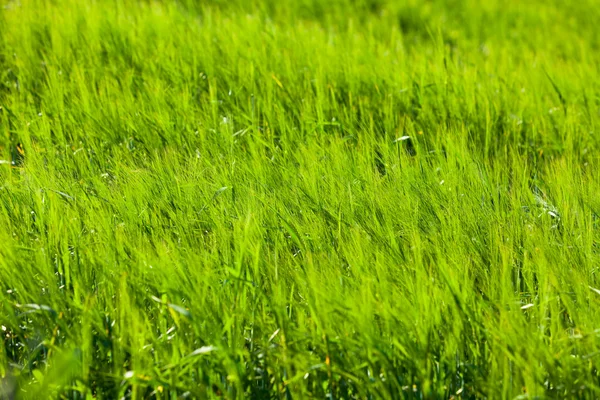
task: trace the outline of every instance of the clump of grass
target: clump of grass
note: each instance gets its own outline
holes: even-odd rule
[[[24,398],[300,398],[597,397],[600,393],[598,366],[600,199],[598,119],[600,112],[598,10],[591,1],[542,2],[366,1],[118,1],[92,2],[4,1],[0,10],[0,360],[0,395]]]

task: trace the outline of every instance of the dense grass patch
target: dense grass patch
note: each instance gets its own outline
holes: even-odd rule
[[[600,170],[598,156],[600,148],[600,10],[592,0],[536,1],[379,0],[149,1],[0,0],[0,378],[0,397],[15,392],[19,398],[325,398],[429,398],[600,397]]]

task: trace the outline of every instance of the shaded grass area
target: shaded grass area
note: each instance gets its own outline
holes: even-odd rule
[[[3,390],[25,398],[324,398],[595,397],[600,393],[598,368],[600,189],[598,122],[600,111],[598,8],[591,2],[366,1],[161,2],[103,1],[86,3],[27,0],[0,2],[0,186],[0,373]]]

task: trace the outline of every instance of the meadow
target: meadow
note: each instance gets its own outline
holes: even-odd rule
[[[267,399],[600,398],[600,9],[594,0],[204,0],[0,0],[0,399],[161,399],[194,398]]]

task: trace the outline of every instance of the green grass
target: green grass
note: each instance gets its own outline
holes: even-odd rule
[[[235,398],[515,398],[600,397],[600,33],[600,10],[593,0],[429,0],[270,0],[258,1],[0,0],[0,183],[0,398],[15,390],[18,398],[116,399]]]

